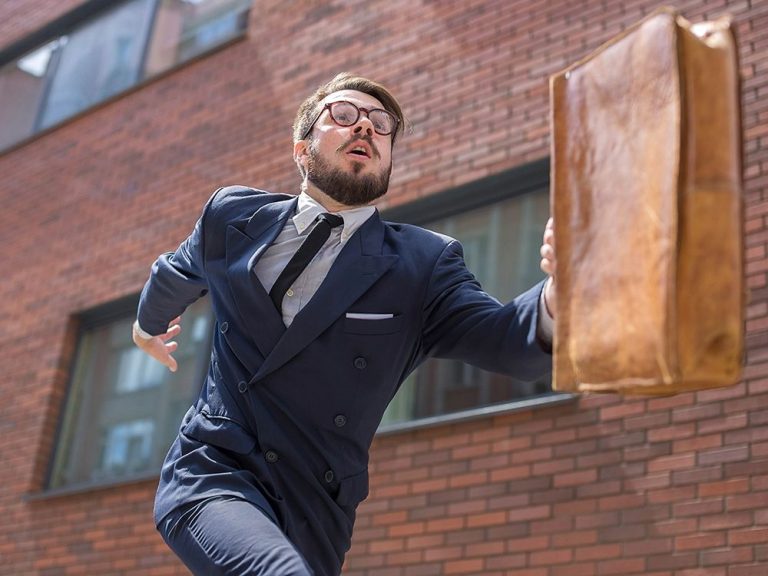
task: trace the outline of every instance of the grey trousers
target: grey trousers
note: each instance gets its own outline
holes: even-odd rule
[[[261,509],[249,502],[238,498],[226,496],[211,498],[183,506],[167,515],[158,525],[158,529],[165,541],[173,551],[196,576],[313,576],[313,572],[293,545],[283,533]]]

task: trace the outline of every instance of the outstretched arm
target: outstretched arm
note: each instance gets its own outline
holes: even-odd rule
[[[487,370],[504,373],[523,381],[534,381],[551,370],[551,357],[548,351],[548,344],[538,338],[538,313],[543,281],[505,305],[483,291],[465,265],[460,244],[454,241],[448,244],[435,265],[425,301],[424,316],[423,349],[427,356],[459,359]]]
[[[460,359],[486,369],[509,374],[522,380],[534,380],[551,369],[552,318],[555,314],[554,280],[555,262],[553,224],[550,219],[545,230],[541,250],[541,268],[550,277],[504,306],[483,291],[464,263],[461,246],[455,241],[449,244],[438,259],[434,267],[425,305],[424,349],[427,355]]]

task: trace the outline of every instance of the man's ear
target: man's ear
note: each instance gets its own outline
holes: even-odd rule
[[[308,155],[308,144],[307,140],[300,140],[294,143],[294,149],[293,154],[294,160],[299,167],[302,173],[306,172],[306,162]]]

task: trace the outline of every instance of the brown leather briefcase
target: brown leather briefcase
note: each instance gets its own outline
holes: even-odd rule
[[[551,78],[552,138],[552,209],[557,257],[556,294],[558,307],[555,330],[553,387],[561,391],[597,391],[642,394],[668,394],[735,384],[740,376],[743,359],[745,286],[743,281],[741,146],[737,49],[729,18],[693,25],[666,7],[637,24],[583,60]]]

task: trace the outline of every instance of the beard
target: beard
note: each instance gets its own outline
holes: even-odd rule
[[[307,165],[307,179],[332,199],[347,206],[354,206],[365,205],[382,196],[387,192],[392,165],[376,174],[359,175],[364,165],[359,162],[352,162],[353,174],[332,165],[319,154],[312,143],[310,143]]]

